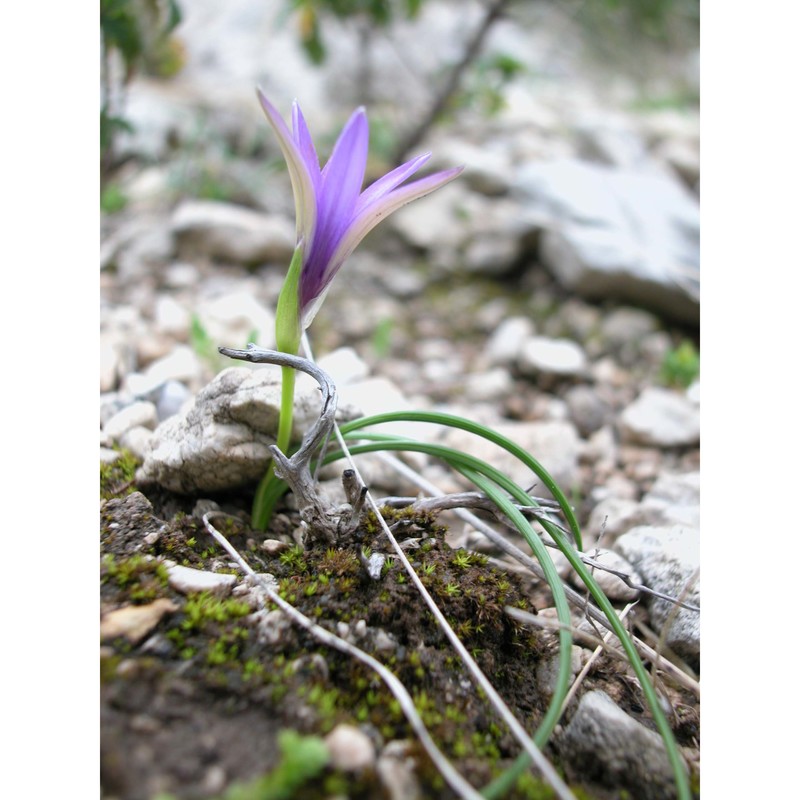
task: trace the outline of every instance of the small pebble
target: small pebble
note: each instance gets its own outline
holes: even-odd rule
[[[374,745],[367,735],[354,726],[340,723],[325,739],[331,757],[331,764],[334,768],[349,772],[357,772],[373,766],[376,757]]]
[[[122,636],[134,644],[142,640],[161,620],[164,615],[178,610],[178,606],[168,599],[160,598],[146,605],[130,605],[110,612],[103,616],[100,626],[101,640],[107,641]]]
[[[229,594],[237,579],[236,575],[214,573],[177,565],[167,565],[169,585],[175,590],[183,594],[202,592],[213,592],[222,596]]]

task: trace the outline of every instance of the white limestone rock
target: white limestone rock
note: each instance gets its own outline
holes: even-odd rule
[[[240,367],[233,367],[223,371],[197,396],[193,405],[185,412],[168,418],[156,429],[152,447],[137,475],[137,482],[158,484],[172,491],[183,493],[198,491],[222,491],[255,482],[263,475],[271,455],[268,448],[275,440],[280,409],[280,371],[279,367],[265,366],[256,370]],[[307,392],[296,392],[293,437],[298,441],[318,415],[321,403],[318,388]]]

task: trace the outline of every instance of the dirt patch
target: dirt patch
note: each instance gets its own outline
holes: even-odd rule
[[[418,744],[396,700],[372,671],[345,655],[321,646],[308,632],[292,626],[274,606],[260,607],[243,587],[217,592],[177,593],[170,582],[164,559],[195,569],[242,576],[196,518],[184,511],[193,504],[192,498],[155,498],[160,513],[173,508],[170,518],[157,515],[153,503],[121,476],[104,476],[105,498],[101,508],[101,610],[104,615],[133,606],[146,611],[163,602],[145,634],[115,635],[101,646],[102,796],[122,800],[150,800],[164,793],[181,800],[224,797],[232,784],[253,781],[274,770],[281,760],[277,738],[282,729],[322,737],[342,721],[362,728],[379,751],[389,742],[411,740],[410,753],[424,796],[449,798],[451,793]],[[242,518],[230,517],[220,528],[256,571],[274,576],[280,595],[322,626],[349,639],[387,665],[406,686],[434,739],[468,781],[479,788],[508,767],[519,752],[519,746],[473,683],[396,559],[388,557],[378,580],[369,577],[359,553],[392,552],[371,517],[363,518],[356,546],[336,549],[319,546],[306,550],[287,541],[281,552],[270,555],[262,546],[265,536],[250,529]],[[528,631],[502,611],[508,605],[535,611],[529,582],[489,565],[485,556],[452,550],[445,541],[445,529],[431,516],[406,517],[402,526],[411,562],[455,630],[527,731],[535,731],[548,705],[535,678],[537,662],[555,652],[552,634]],[[388,797],[384,783],[373,769],[353,775],[326,768],[293,797],[323,798],[344,790],[351,799]],[[616,699],[640,718],[647,718],[639,696],[624,681],[620,667],[603,660],[590,684],[617,685]],[[551,791],[529,776],[510,797],[549,797]],[[697,730],[689,725],[678,734],[687,745]],[[404,512],[386,511],[390,521],[398,521]],[[292,518],[284,515],[281,525],[288,531]]]

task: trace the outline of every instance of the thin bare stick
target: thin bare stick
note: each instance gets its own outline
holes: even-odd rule
[[[408,152],[419,144],[432,126],[458,88],[464,73],[477,56],[491,27],[501,16],[509,0],[493,0],[486,9],[484,17],[465,49],[460,60],[450,71],[444,84],[434,100],[424,118],[415,129],[408,134],[398,147],[395,156],[396,163],[402,162]]]
[[[210,517],[220,515],[220,512],[209,512],[203,515],[204,525],[211,535],[236,562],[254,586],[294,622],[306,630],[323,644],[355,658],[377,672],[397,700],[408,721],[434,764],[450,786],[460,797],[472,800],[482,800],[480,793],[467,783],[438,748],[428,732],[415,708],[413,700],[397,677],[381,663],[362,650],[317,624],[281,597],[262,576],[255,572],[210,521]]]
[[[576,678],[563,702],[561,713],[563,715],[572,699],[573,699],[583,681],[589,673],[595,663],[603,652],[612,636],[614,635],[612,631],[607,631],[600,645],[594,651]],[[635,603],[629,603],[618,615],[619,619],[623,621],[633,607],[637,604]]]
[[[516,739],[531,758],[533,763],[562,800],[575,800],[574,796],[567,786],[510,710],[454,631],[418,576],[380,511],[371,494],[368,490],[365,494],[365,504],[371,509],[396,553],[398,558],[439,625],[473,677],[509,728]],[[351,467],[363,485],[365,484],[340,430],[334,421],[334,434]],[[303,347],[310,360],[313,358],[307,336],[303,336]]]

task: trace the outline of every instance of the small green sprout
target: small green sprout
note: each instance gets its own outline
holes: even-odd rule
[[[699,376],[700,368],[700,356],[693,342],[689,340],[685,340],[675,348],[668,351],[665,356],[661,365],[660,378],[666,385],[686,388]]]

